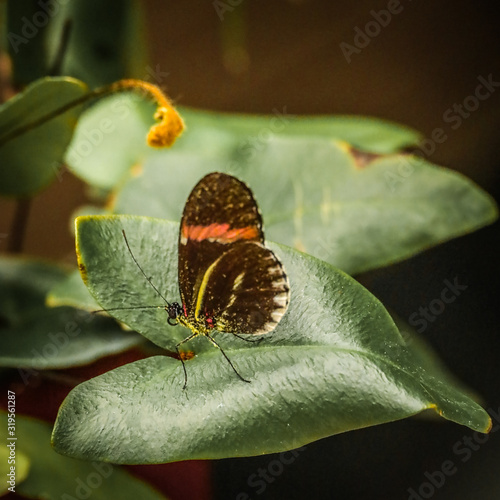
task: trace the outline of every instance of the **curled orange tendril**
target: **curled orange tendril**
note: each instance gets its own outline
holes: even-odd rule
[[[144,81],[132,79],[126,79],[114,83],[111,87],[111,92],[118,91],[129,90],[138,91],[146,94],[154,99],[158,105],[154,118],[160,122],[151,127],[147,136],[147,142],[150,147],[170,147],[181,134],[185,127],[182,118],[172,105],[167,96],[155,85]]]
[[[184,129],[184,124],[182,119],[175,109],[171,105],[168,107],[159,107],[153,117],[161,122],[151,127],[147,137],[148,144],[153,147],[167,147],[172,146],[178,136],[180,136]]]

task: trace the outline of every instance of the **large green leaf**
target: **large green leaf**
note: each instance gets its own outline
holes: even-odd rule
[[[346,115],[320,116],[295,115],[289,114],[285,105],[282,109],[274,108],[272,114],[266,115],[234,114],[196,110],[191,108],[178,108],[192,133],[180,144],[179,148],[190,150],[203,139],[203,142],[209,142],[210,137],[217,143],[217,136],[222,132],[228,133],[237,138],[239,147],[243,148],[265,142],[270,135],[302,137],[321,137],[333,139],[340,139],[355,145],[359,148],[382,154],[391,153],[406,148],[417,145],[422,137],[420,133],[402,125],[379,119],[363,116]]]
[[[418,360],[419,364],[425,368],[428,372],[433,372],[436,377],[460,389],[471,396],[473,399],[477,400],[477,395],[454,377],[447,369],[429,344],[405,321],[392,311],[390,313],[408,348]],[[93,311],[99,309],[100,307],[85,285],[78,270],[75,270],[65,279],[57,283],[50,291],[47,297],[47,303],[53,307],[67,305]]]
[[[146,138],[155,110],[154,104],[149,102],[141,102],[146,98],[133,94],[122,94],[104,98],[98,102],[84,114],[79,122],[70,146],[66,152],[65,159],[70,169],[77,175],[90,184],[99,187],[109,189],[124,181],[132,167],[143,162],[148,155],[155,155],[156,151],[147,146]]]
[[[51,116],[60,108],[85,95],[88,91],[86,85],[73,78],[41,78],[28,86],[24,91],[8,101],[0,107],[0,195],[20,197],[32,195],[44,188],[59,174],[64,152],[70,141],[82,106],[72,108],[46,121],[44,119]]]
[[[230,335],[219,335],[218,340],[240,373],[252,382],[247,384],[238,379],[220,353],[203,338],[194,339],[184,347],[197,353],[195,357],[186,362],[189,386],[183,391],[183,373],[180,361],[166,356],[155,356],[119,368],[77,386],[62,404],[53,432],[53,443],[57,451],[75,457],[125,463],[153,463],[179,460],[253,455],[287,450],[333,434],[406,417],[432,407],[445,418],[483,432],[490,430],[490,419],[483,409],[454,387],[420,366],[405,344],[390,316],[377,299],[353,279],[324,262],[286,247],[270,245],[282,260],[290,278],[291,300],[288,311],[274,331],[257,344],[250,344]],[[140,273],[127,250],[122,235],[125,230],[134,254],[146,273],[170,301],[178,300],[176,259],[177,225],[164,221],[137,217],[84,217],[77,220],[77,246],[81,269],[90,291],[104,308],[163,304]],[[189,334],[184,328],[168,326],[166,313],[160,309],[136,310],[115,310],[114,315],[160,346],[173,351],[176,342]]]
[[[415,144],[419,141],[421,135],[405,127],[372,118],[348,116],[330,117],[295,117],[287,114],[286,109],[278,111],[273,115],[240,115],[205,112],[181,107],[179,110],[189,131],[172,147],[172,151],[190,154],[194,151],[200,158],[214,160],[220,165],[226,164],[237,165],[241,158],[250,155],[253,149],[260,149],[271,136],[318,137],[342,139],[364,149],[379,153],[390,153]],[[113,188],[126,177],[131,167],[151,157],[169,155],[146,147],[145,139],[154,113],[152,105],[132,93],[107,98],[84,114],[80,121],[67,158],[70,167],[76,174],[90,184],[109,189]],[[109,126],[102,126],[109,121]],[[164,175],[169,176],[168,170]]]
[[[22,482],[17,482],[16,489],[17,493],[29,498],[49,500],[69,500],[77,498],[92,498],[92,500],[108,500],[112,499],[129,500],[159,500],[165,498],[148,485],[139,480],[117,466],[95,462],[84,462],[59,455],[51,449],[50,443],[51,425],[40,421],[17,414],[15,421],[16,453],[30,458],[30,469],[27,478]],[[7,416],[6,412],[0,412],[0,418],[2,442],[4,448],[7,436]],[[6,482],[2,474],[2,485]],[[22,465],[16,463],[16,468]]]
[[[142,342],[143,338],[134,332],[124,332],[112,319],[98,316],[70,307],[47,308],[45,304],[46,296],[49,290],[66,279],[67,273],[55,265],[26,259],[2,258],[0,262],[0,329],[1,333],[0,348],[0,366],[16,367],[29,370],[33,369],[64,368],[89,363],[101,357],[125,350]]]
[[[364,156],[342,142],[323,139],[274,137],[263,143],[249,155],[244,154],[241,160],[248,163],[236,169],[228,157],[226,162],[192,153],[175,153],[175,149],[149,159],[142,170],[127,182],[115,199],[114,212],[179,220],[186,199],[193,185],[208,172],[216,170],[235,173],[249,184],[263,213],[266,235],[272,240],[295,247],[330,263],[352,274],[383,266],[411,256],[431,246],[472,231],[495,220],[497,212],[494,202],[487,194],[462,175],[433,165],[415,156],[392,154],[373,158]]]

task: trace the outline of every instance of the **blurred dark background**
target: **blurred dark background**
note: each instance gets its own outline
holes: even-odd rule
[[[263,113],[285,108],[289,114],[363,114],[393,120],[419,130],[428,138],[435,128],[444,128],[448,138],[428,156],[430,161],[464,173],[499,200],[500,128],[500,84],[474,111],[464,112],[460,126],[453,129],[445,113],[474,94],[480,78],[500,83],[500,41],[497,6],[493,2],[390,0],[348,2],[321,0],[225,0],[213,2],[148,0],[143,2],[150,66],[163,74],[161,84],[178,104],[216,110]],[[279,455],[213,461],[215,499],[285,499],[314,498],[399,500],[404,499],[468,500],[500,498],[500,432],[492,432],[487,439],[467,429],[440,419],[419,417],[339,435],[310,444],[283,465]],[[484,406],[500,413],[498,300],[499,270],[498,224],[447,243],[400,264],[358,277],[373,293],[405,319],[440,296],[446,279],[468,286],[422,333],[455,375],[478,393]],[[26,242],[27,253],[74,260],[73,241],[67,229],[70,212],[85,200],[83,184],[67,172],[34,202]],[[2,200],[0,233],[7,233],[14,206]],[[373,28],[374,15],[391,8],[394,12],[385,27]],[[447,477],[436,473],[450,460],[456,471]],[[359,36],[369,22],[374,35],[363,42]],[[340,44],[356,48],[347,61]],[[355,35],[366,46],[356,47]]]

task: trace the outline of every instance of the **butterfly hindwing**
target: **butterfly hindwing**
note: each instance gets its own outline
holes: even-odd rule
[[[288,307],[289,287],[287,277],[280,262],[274,253],[259,242],[238,242],[224,253],[208,268],[199,291],[196,306],[196,318],[214,318],[214,326],[218,331],[231,333],[260,334],[268,333],[276,326]]]
[[[181,221],[179,240],[179,287],[185,315],[193,317],[199,289],[207,269],[223,254],[238,242],[263,242],[262,220],[251,191],[244,183],[229,175],[221,173],[212,173],[207,175],[195,186],[187,200]]]

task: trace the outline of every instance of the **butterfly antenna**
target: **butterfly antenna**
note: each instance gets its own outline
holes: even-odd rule
[[[127,247],[130,254],[135,263],[145,278],[151,286],[156,292],[164,301],[169,307],[171,305],[170,304],[163,295],[152,282],[151,280],[146,274],[138,262],[133,253],[130,247],[129,243],[127,239],[126,234],[124,229],[122,229],[122,233]]]
[[[155,308],[160,309],[164,309],[164,308],[163,304],[162,306],[143,306],[123,307],[111,308],[107,309],[103,309],[91,311],[91,314],[95,314],[103,312],[107,312],[120,310],[124,310],[145,309],[151,309]]]

